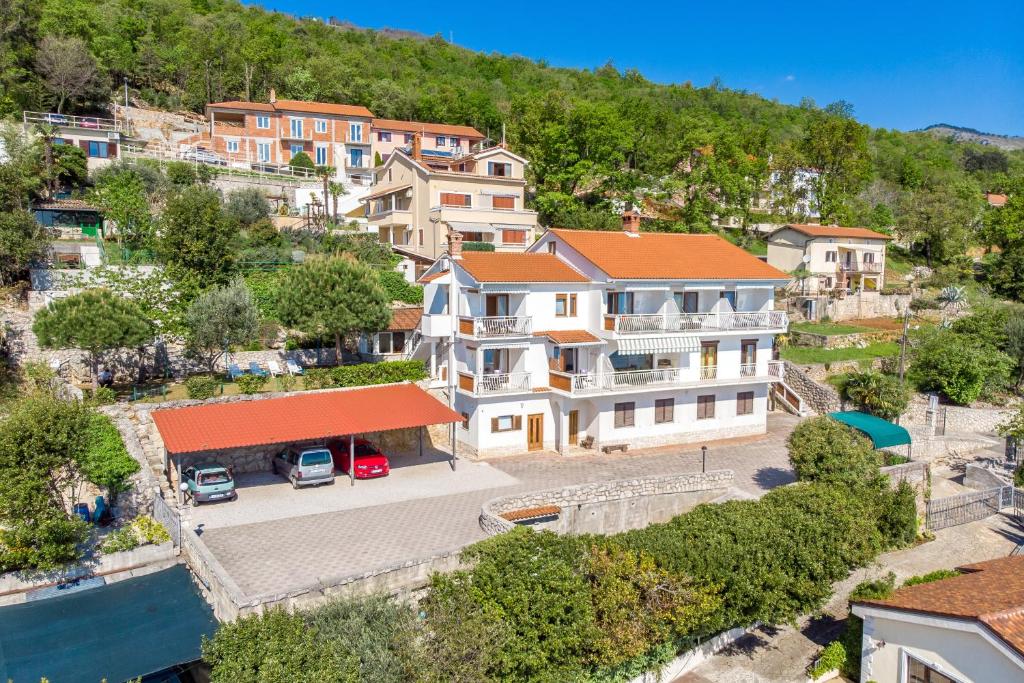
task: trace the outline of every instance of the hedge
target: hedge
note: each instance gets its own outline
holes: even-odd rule
[[[409,381],[419,381],[428,377],[424,362],[417,360],[406,360],[404,361],[390,361],[342,366],[331,368],[307,370],[303,376],[303,385],[306,390],[342,387],[368,386]]]

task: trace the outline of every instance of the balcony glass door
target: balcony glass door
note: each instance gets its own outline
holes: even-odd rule
[[[728,302],[731,309],[736,311],[736,291],[724,290],[720,292],[720,299],[724,299]]]
[[[303,120],[298,118],[292,118],[290,121],[290,135],[292,139],[303,139]]]
[[[363,166],[363,149],[349,149],[349,167],[362,168]]]
[[[718,341],[701,343],[701,379],[714,379],[717,375]]]
[[[488,317],[506,317],[510,315],[509,310],[509,295],[505,294],[496,294],[492,295],[487,295],[485,301],[485,315]]]
[[[607,296],[607,314],[614,315],[632,314],[634,300],[633,293],[629,292],[609,292]]]
[[[509,372],[509,353],[508,349],[485,349],[483,352],[483,374],[503,374]]]
[[[681,313],[698,313],[698,292],[675,292],[673,296],[676,306]]]

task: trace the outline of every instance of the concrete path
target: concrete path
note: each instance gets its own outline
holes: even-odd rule
[[[202,531],[203,541],[247,595],[253,596],[308,586],[321,579],[350,576],[388,566],[453,551],[484,538],[477,519],[483,502],[504,494],[597,481],[605,481],[701,470],[700,444],[690,446],[666,447],[624,454],[563,457],[550,454],[522,456],[490,461],[490,466],[518,481],[513,485],[442,496],[423,497],[388,504],[214,528]],[[732,469],[735,473],[735,487],[755,495],[794,480],[784,442],[798,419],[782,414],[769,417],[769,435],[713,443],[709,450],[707,469]],[[446,473],[454,481],[469,463],[461,462],[457,471]]]
[[[1022,530],[1005,515],[997,515],[984,520],[938,531],[934,541],[880,556],[875,565],[855,571],[849,578],[836,585],[834,595],[819,617],[801,619],[796,626],[766,627],[744,637],[733,646],[683,677],[676,679],[676,683],[785,683],[806,681],[804,670],[824,645],[838,637],[844,627],[849,592],[860,582],[881,577],[891,570],[897,575],[897,585],[906,578],[936,570],[1006,556],[1024,537]]]

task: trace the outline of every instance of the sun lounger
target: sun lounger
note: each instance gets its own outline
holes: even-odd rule
[[[292,359],[288,359],[286,365],[289,374],[294,375],[303,375],[303,369],[296,361]]]
[[[233,381],[237,379],[237,378],[247,373],[241,370],[237,364],[231,363],[228,367],[228,372],[229,378]]]
[[[267,364],[268,369],[271,375],[275,377],[284,374],[278,362],[274,360],[270,360]]]
[[[261,368],[259,364],[255,361],[249,362],[249,369],[250,373],[257,376],[266,377],[269,373]]]

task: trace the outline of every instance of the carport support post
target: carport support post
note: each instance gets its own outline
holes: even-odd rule
[[[423,457],[423,426],[418,427],[418,453],[419,457]]]
[[[354,462],[354,454],[355,448],[354,444],[355,440],[355,435],[350,435],[349,440],[349,452],[350,466],[349,471],[350,481],[350,485],[354,486],[355,479],[354,474],[355,469]]]
[[[451,467],[454,472],[456,468],[456,462],[457,458],[456,453],[457,436],[456,431],[457,428],[455,423],[452,423],[451,428],[452,428],[451,435]]]

